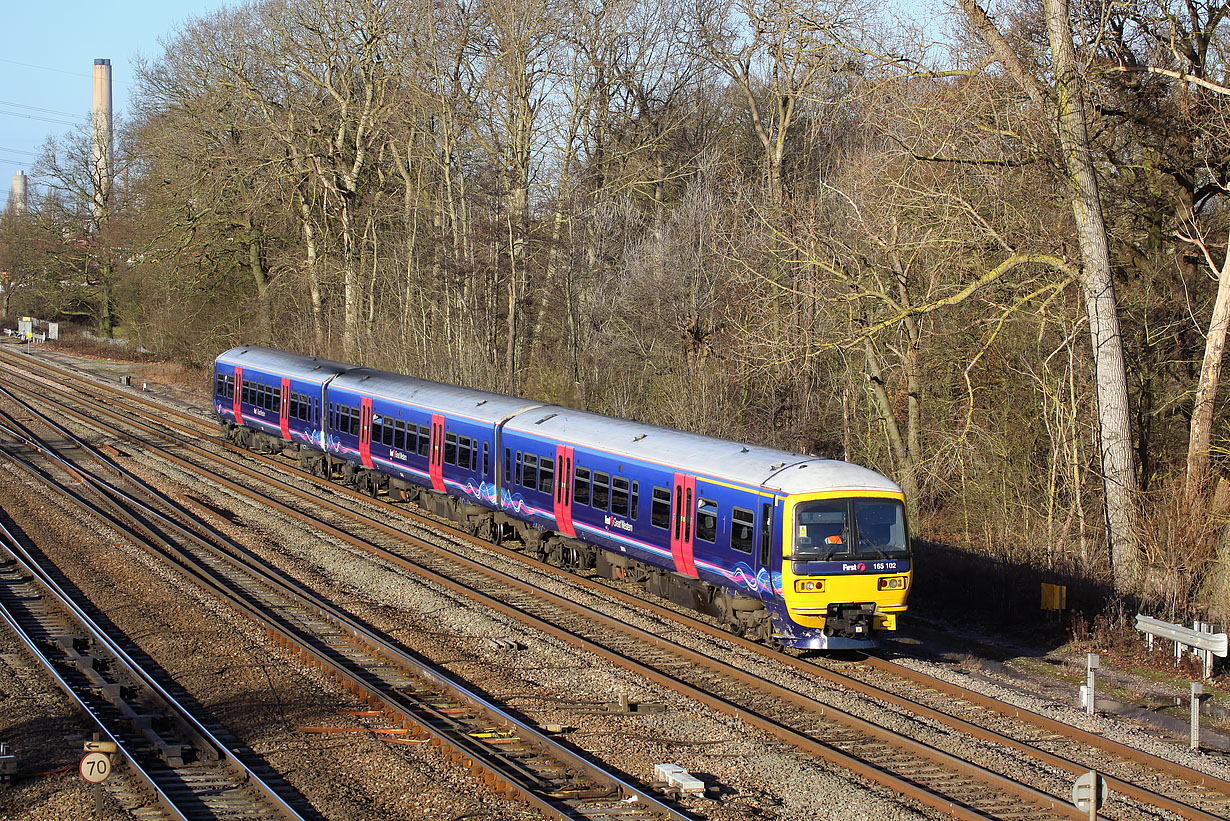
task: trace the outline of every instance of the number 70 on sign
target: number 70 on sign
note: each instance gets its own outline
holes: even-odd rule
[[[100,752],[88,752],[81,760],[79,768],[81,776],[89,783],[101,783],[107,779],[111,771],[111,760],[108,754]]]

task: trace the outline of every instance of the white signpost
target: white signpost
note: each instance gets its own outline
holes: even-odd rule
[[[1109,798],[1109,789],[1105,781],[1095,772],[1089,772],[1077,779],[1072,788],[1072,802],[1078,811],[1086,812],[1090,821],[1096,821],[1098,811],[1106,802]]]
[[[117,744],[112,741],[89,740],[84,742],[83,748],[85,753],[79,764],[79,772],[84,780],[95,785],[95,808],[96,818],[101,821],[103,814],[103,807],[102,784],[110,775],[113,767],[111,755],[117,751]]]

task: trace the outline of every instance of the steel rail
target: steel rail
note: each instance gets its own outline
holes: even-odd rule
[[[1018,707],[1008,705],[964,688],[885,661],[872,659],[869,663],[919,684],[957,697],[1001,715],[1013,718],[1182,780],[1230,795],[1230,783],[1194,769],[1138,750]],[[960,718],[830,669],[783,654],[773,657],[798,671],[817,676],[837,685],[881,699],[898,707],[944,723],[956,730],[1014,749],[1050,765],[1074,774],[1084,773],[1089,767],[998,732],[977,726]],[[605,585],[567,574],[570,581],[612,597],[626,604],[641,607],[758,654],[769,655],[764,647],[687,615]],[[1115,791],[1197,821],[1210,821],[1219,817],[1129,782],[1110,776],[1104,776]],[[522,554],[475,538],[464,532],[391,505],[390,509],[409,519],[447,531],[453,536],[542,569],[551,567],[527,560]],[[368,501],[365,495],[292,468],[275,460],[252,456],[317,484]],[[129,398],[126,394],[108,386],[99,385],[99,389]],[[201,425],[199,420],[177,411],[171,411],[196,425]],[[175,425],[180,431],[189,432],[188,427]],[[43,365],[52,371],[64,373],[55,367]],[[228,443],[231,449],[251,453]]]
[[[378,553],[384,558],[535,628],[590,651],[716,710],[749,723],[816,756],[912,797],[924,804],[963,819],[983,819],[992,817],[959,803],[923,785],[901,778],[736,704],[683,683],[624,656],[579,639],[568,631],[549,625],[480,591],[442,578],[420,566],[328,524],[164,451],[159,455],[247,497],[261,499],[266,504],[350,544]],[[884,743],[906,749],[947,769],[995,785],[998,789],[1067,818],[1084,818],[1067,802],[912,739],[905,738],[752,675],[732,669],[707,657],[584,607],[591,619],[626,632],[635,631],[640,639],[689,658],[689,662],[755,686],[771,696],[835,720]],[[320,499],[237,463],[225,459],[229,468],[296,495],[400,540],[412,536],[328,500]],[[552,599],[559,606],[575,610],[578,604],[500,573],[500,582],[533,595]],[[499,572],[451,551],[453,560],[467,565],[472,570],[490,574]],[[125,417],[123,421],[145,427]]]
[[[664,804],[652,794],[602,768],[504,710],[458,681],[451,679],[400,650],[337,608],[282,578],[224,552],[133,497],[114,488],[88,472],[73,469],[75,474],[100,490],[116,495],[240,572],[255,578],[301,607],[315,611],[366,648],[434,686],[449,693],[498,724],[513,727],[520,738],[556,760],[583,773],[612,791],[637,803],[625,812],[630,817],[635,810],[673,821],[686,821],[689,817]],[[166,550],[181,554],[176,564],[200,584],[242,608],[260,622],[270,625],[273,636],[340,680],[370,703],[379,702],[396,722],[415,725],[449,756],[487,782],[506,781],[506,794],[555,818],[576,818],[578,806],[560,807],[544,798],[507,768],[501,769],[479,745],[470,745],[423,722],[405,698],[375,687],[319,648],[318,643],[303,639],[298,630],[285,622],[273,626],[270,613],[215,579],[214,574],[143,524],[137,525]],[[64,436],[139,487],[144,484],[101,453],[44,417],[44,422],[59,429]],[[123,523],[62,487],[60,492],[71,496],[113,526],[126,529]],[[239,545],[227,544],[255,564],[258,560]],[[454,755],[454,747],[461,748],[461,759]]]

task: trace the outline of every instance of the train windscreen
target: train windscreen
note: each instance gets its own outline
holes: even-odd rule
[[[819,561],[856,558],[903,558],[909,555],[903,505],[898,501],[886,499],[831,499],[799,503],[795,512],[796,524],[792,556],[794,561]]]

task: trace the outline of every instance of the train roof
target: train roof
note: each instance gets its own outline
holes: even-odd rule
[[[715,438],[557,406],[543,406],[517,415],[506,424],[505,430],[546,437],[632,459],[667,464],[683,472],[709,476],[793,494],[830,490],[902,492],[898,485],[875,471],[846,462],[790,453],[786,451]]]
[[[625,458],[668,465],[680,471],[793,494],[829,490],[901,492],[900,486],[875,471],[850,463],[735,442],[474,389],[464,388],[374,369],[358,368],[334,361],[257,346],[240,346],[220,354],[216,361],[321,384],[333,378],[330,386],[398,401],[489,424],[507,421],[506,430],[549,438]]]
[[[318,384],[322,384],[332,378],[348,370],[350,366],[335,361],[258,346],[240,346],[224,352],[216,358],[216,362],[272,373]]]
[[[543,405],[537,402],[499,394],[459,387],[404,375],[366,368],[355,368],[346,371],[330,384],[331,389],[338,388],[428,408],[452,415],[459,416],[494,425],[516,414]]]

